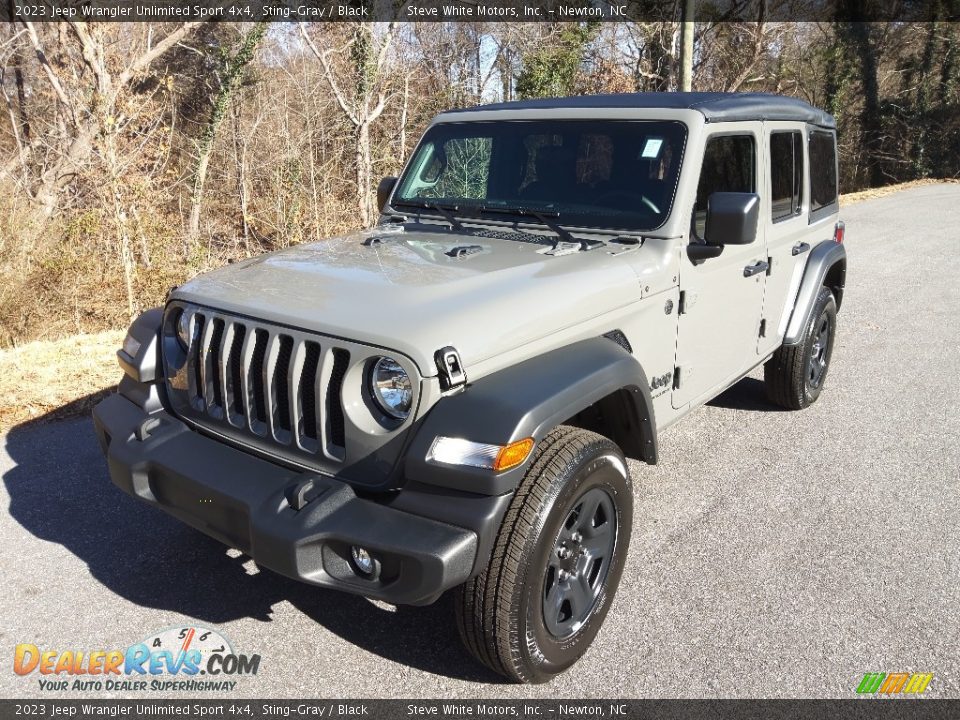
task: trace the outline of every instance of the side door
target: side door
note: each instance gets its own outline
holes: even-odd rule
[[[698,262],[692,261],[685,251],[682,256],[679,281],[682,297],[678,328],[676,356],[677,369],[672,396],[673,407],[679,409],[689,404],[705,400],[738,378],[756,362],[756,345],[766,274],[756,269],[765,267],[767,256],[762,234],[762,223],[758,223],[758,237],[750,244],[725,246],[719,256]],[[706,137],[688,243],[703,243],[708,197],[715,192],[757,192],[761,169],[762,123],[741,123],[735,132],[718,130]]]
[[[763,228],[770,265],[764,291],[761,332],[757,344],[757,355],[766,356],[779,346],[789,320],[789,309],[799,287],[810,248],[806,209],[808,201],[805,196],[807,160],[805,156],[804,125],[793,123],[768,123],[765,140],[768,160],[763,192],[769,201],[761,205],[760,224]]]

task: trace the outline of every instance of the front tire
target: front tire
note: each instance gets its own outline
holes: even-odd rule
[[[814,403],[820,396],[827,374],[835,340],[837,320],[835,299],[830,289],[823,287],[819,292],[811,319],[805,329],[804,341],[796,346],[781,346],[764,366],[765,393],[770,401],[788,409],[803,409]]]
[[[632,489],[626,462],[620,449],[605,436],[563,425],[550,433],[539,445],[532,464],[520,484],[503,520],[487,569],[458,589],[455,603],[458,626],[465,645],[475,657],[491,669],[517,682],[544,682],[573,665],[592,644],[609,609],[622,574],[632,527]]]

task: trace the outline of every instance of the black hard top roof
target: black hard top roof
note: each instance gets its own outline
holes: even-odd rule
[[[833,116],[796,98],[764,93],[681,92],[607,94],[525,100],[485,105],[456,111],[461,112],[538,109],[565,109],[569,108],[600,109],[622,108],[629,109],[690,109],[700,112],[708,122],[744,121],[751,120],[783,120],[804,122],[828,128],[836,128]]]

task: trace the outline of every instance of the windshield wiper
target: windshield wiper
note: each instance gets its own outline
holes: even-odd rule
[[[447,207],[440,204],[428,201],[416,201],[402,200],[400,201],[394,201],[393,206],[403,206],[420,208],[435,211],[442,215],[454,230],[463,230],[463,225],[452,213],[460,210],[458,206]]]
[[[598,244],[583,238],[576,238],[566,229],[552,219],[560,216],[559,212],[542,211],[524,207],[500,207],[480,206],[476,209],[481,212],[503,214],[510,214],[534,218],[555,233],[558,237],[557,241],[553,243],[553,249],[557,248],[560,241],[579,244],[581,250],[590,250]]]

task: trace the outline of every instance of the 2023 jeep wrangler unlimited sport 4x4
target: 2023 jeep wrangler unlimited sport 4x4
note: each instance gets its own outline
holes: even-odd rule
[[[763,364],[770,401],[800,409],[817,400],[829,367],[847,265],[838,210],[835,126],[832,117],[798,100],[757,94],[635,94],[527,101],[443,113],[428,128],[399,180],[386,178],[378,190],[382,221],[371,230],[250,259],[196,278],[171,291],[165,307],[148,311],[135,321],[118,356],[125,373],[117,393],[98,404],[93,415],[114,484],[286,576],[395,603],[426,604],[455,587],[458,625],[468,649],[486,665],[518,681],[541,682],[571,666],[588,649],[608,611],[625,565],[633,514],[628,458],[657,463],[657,433]]]

